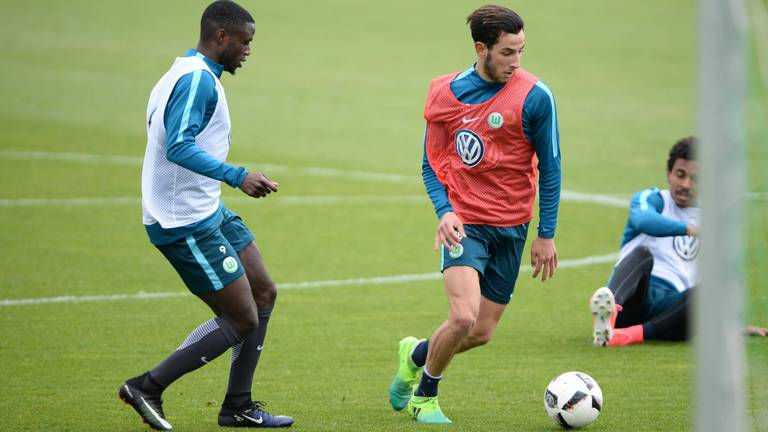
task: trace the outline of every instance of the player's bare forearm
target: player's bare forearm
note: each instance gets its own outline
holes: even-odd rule
[[[533,269],[532,276],[534,279],[541,274],[541,281],[544,282],[549,278],[553,277],[558,264],[558,259],[554,239],[549,238],[537,237],[533,242],[531,248],[531,265]]]
[[[262,173],[258,172],[254,173],[248,173],[239,188],[246,194],[255,198],[261,198],[265,197],[271,193],[278,191],[278,183],[271,180]]]

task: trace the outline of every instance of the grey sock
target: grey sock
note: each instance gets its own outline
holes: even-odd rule
[[[229,408],[239,408],[251,402],[251,393],[254,373],[260,357],[263,348],[266,335],[269,318],[273,308],[267,309],[260,309],[258,313],[259,319],[259,324],[256,330],[246,339],[232,348],[231,362],[228,388],[223,405]]]
[[[149,372],[151,378],[166,387],[183,375],[205,365],[223,353],[230,347],[240,342],[234,327],[225,319],[218,317],[204,323],[194,330],[180,346],[169,356]]]

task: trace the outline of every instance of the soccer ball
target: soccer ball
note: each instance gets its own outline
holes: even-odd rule
[[[590,376],[582,372],[572,371],[561,374],[551,381],[546,388],[544,396],[544,406],[548,416],[556,423],[566,429],[583,427],[595,421],[600,413],[603,402],[602,392],[596,381]]]

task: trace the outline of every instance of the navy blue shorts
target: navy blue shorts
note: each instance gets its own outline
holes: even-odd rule
[[[489,300],[499,304],[508,304],[513,293],[521,262],[521,258],[527,237],[528,223],[510,227],[498,227],[486,225],[464,225],[464,229],[467,236],[461,240],[459,246],[450,250],[446,247],[442,247],[441,260],[441,271],[453,266],[468,266],[477,270],[480,276],[481,294]]]
[[[254,236],[238,215],[228,209],[223,208],[223,217],[221,225],[214,230],[188,236],[173,243],[156,246],[175,269],[190,291],[195,294],[218,291],[242,276],[245,272],[237,254],[254,240]]]

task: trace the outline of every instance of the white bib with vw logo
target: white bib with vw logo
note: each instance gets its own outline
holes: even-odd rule
[[[160,80],[152,90],[147,110],[147,127],[148,139],[142,173],[142,192],[143,224],[149,225],[159,222],[162,228],[174,228],[188,225],[204,219],[214,213],[220,206],[221,187],[219,181],[196,173],[169,161],[166,156],[167,149],[164,113],[170,96],[178,80],[185,74],[199,70],[213,76],[218,94],[217,106],[207,125],[195,138],[195,144],[201,149],[217,160],[224,161],[228,155],[230,136],[230,120],[224,88],[202,58],[194,56],[176,58],[172,67]]]
[[[468,129],[459,129],[455,135],[455,147],[457,154],[466,166],[472,168],[481,162],[485,152],[484,145],[480,137],[474,132]]]
[[[698,283],[698,271],[697,258],[699,251],[699,237],[684,236],[654,237],[641,233],[623,246],[620,253],[620,261],[634,249],[639,246],[644,246],[648,248],[654,257],[653,269],[651,275],[666,280],[676,287],[679,292],[685,291]],[[668,218],[698,225],[699,207],[680,208],[673,200],[668,190],[663,190],[659,192],[663,199],[664,205],[661,215]]]

